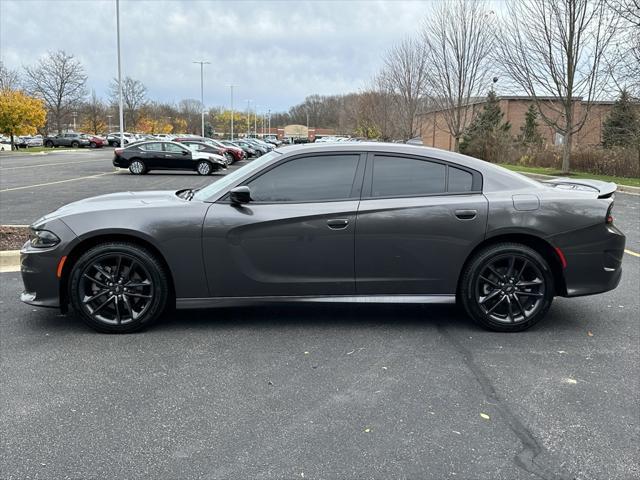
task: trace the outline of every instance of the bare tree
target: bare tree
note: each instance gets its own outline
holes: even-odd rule
[[[428,74],[429,82],[428,86],[433,108],[441,111],[448,131],[454,139],[454,151],[458,151],[461,138],[473,112],[468,107],[470,101],[482,95],[488,84],[487,80],[490,67],[489,54],[493,47],[494,39],[492,28],[493,12],[487,9],[483,1],[467,0],[450,0],[439,4],[425,22],[422,33],[429,70]]]
[[[562,172],[569,172],[573,135],[580,131],[585,122],[592,104],[605,89],[609,72],[606,67],[605,56],[616,31],[619,18],[608,9],[605,0],[531,0],[527,2],[513,1],[508,4],[508,15],[499,31],[498,52],[499,61],[515,83],[534,99],[543,121],[563,136]],[[582,102],[580,108],[575,108],[578,100]]]
[[[182,99],[178,105],[178,111],[180,115],[186,122],[187,133],[195,133],[200,131],[201,125],[201,111],[202,107],[200,101],[195,99]]]
[[[25,74],[24,85],[28,92],[43,99],[55,123],[56,128],[59,133],[72,110],[77,107],[86,95],[87,91],[86,86],[87,77],[84,72],[84,66],[73,56],[60,49],[59,51],[50,52],[35,65],[30,67],[25,67]]]
[[[107,109],[103,102],[98,97],[93,89],[90,98],[83,106],[81,110],[82,118],[81,126],[83,130],[96,134],[102,133],[108,127],[105,121],[107,114]]]
[[[610,59],[610,64],[613,74],[613,81],[620,92],[627,91],[636,99],[640,98],[640,0],[607,0],[608,5],[620,18],[619,30],[614,42],[614,53]]]
[[[147,100],[147,90],[144,84],[140,81],[127,76],[122,80],[122,91],[125,126],[122,128],[135,128],[139,117],[140,108],[146,104]],[[119,105],[119,86],[116,78],[110,83],[110,98],[112,105]]]
[[[389,97],[395,100],[398,109],[400,126],[400,134],[403,139],[407,140],[415,136],[416,132],[415,118],[421,98],[426,93],[427,77],[427,63],[424,46],[413,38],[407,38],[387,52],[384,58],[384,65],[376,81],[381,88],[381,91],[387,93]]]
[[[17,71],[9,69],[0,61],[0,90],[14,90],[18,89],[19,85],[19,75]]]

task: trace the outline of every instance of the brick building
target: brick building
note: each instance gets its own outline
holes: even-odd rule
[[[448,150],[452,150],[454,145],[454,139],[448,130],[442,110],[433,110],[418,115],[417,120],[421,137],[424,145]],[[587,119],[581,131],[572,137],[574,145],[599,145],[602,141],[602,125],[612,108],[614,101],[603,101],[593,103],[590,110],[587,114]],[[501,96],[499,100],[501,110],[504,114],[504,120],[510,122],[512,135],[516,137],[525,121],[525,113],[534,100],[530,97],[520,96]],[[538,130],[546,144],[557,145],[562,143],[563,138],[539,117],[538,121],[539,125]],[[466,105],[465,125],[469,124],[477,111],[483,108],[486,99],[483,98]],[[581,98],[574,98],[574,118],[581,118],[586,107]],[[552,118],[554,112],[542,102],[540,109]]]

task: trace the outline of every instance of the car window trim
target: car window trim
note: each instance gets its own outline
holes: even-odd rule
[[[362,193],[361,200],[381,199],[402,198],[427,197],[439,196],[460,195],[481,194],[483,181],[482,174],[476,170],[451,162],[431,157],[393,152],[369,152],[367,156],[364,182],[365,186]],[[445,191],[443,192],[400,195],[376,196],[372,196],[373,186],[373,165],[375,156],[403,158],[440,164],[446,166],[445,175]],[[449,192],[449,168],[457,168],[472,174],[472,190],[463,192]]]
[[[216,203],[230,203],[229,197],[230,195],[229,190],[237,187],[246,185],[255,179],[267,173],[274,168],[294,160],[307,157],[334,156],[342,155],[357,156],[358,160],[351,188],[350,196],[345,198],[322,200],[290,201],[251,201],[250,205],[265,205],[322,203],[352,201],[353,200],[357,201],[361,198],[359,193],[356,197],[358,178],[362,173],[366,159],[366,152],[360,151],[337,151],[335,152],[301,153],[282,159],[260,171],[248,178],[243,180],[235,185],[230,187],[227,191]]]

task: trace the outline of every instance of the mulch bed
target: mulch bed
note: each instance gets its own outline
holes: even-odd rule
[[[21,248],[24,243],[28,240],[28,228],[24,227],[12,227],[0,226],[0,250],[16,250]]]

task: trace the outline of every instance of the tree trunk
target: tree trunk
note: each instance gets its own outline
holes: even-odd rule
[[[570,169],[570,160],[572,145],[572,134],[570,130],[569,132],[565,134],[564,139],[563,149],[562,168],[562,173],[565,174],[569,173]]]
[[[459,152],[460,138],[461,137],[458,136],[454,137],[454,152]]]
[[[11,137],[11,151],[16,150],[14,139],[14,136],[12,132]]]

